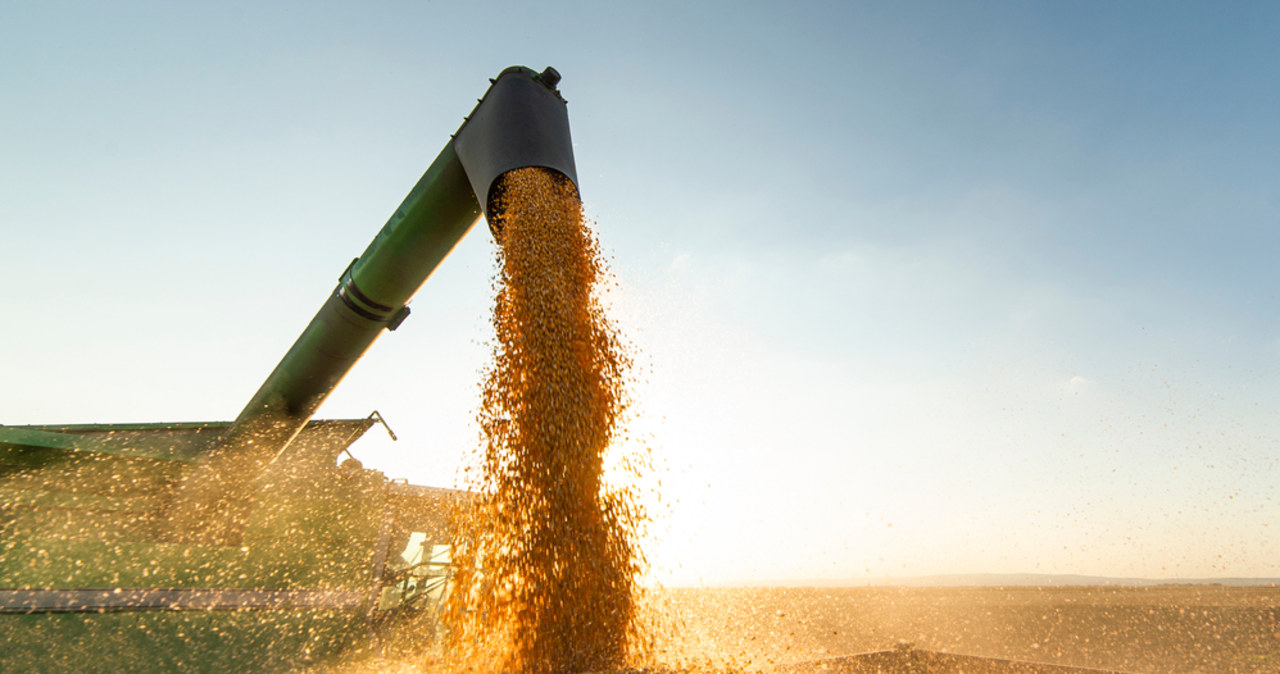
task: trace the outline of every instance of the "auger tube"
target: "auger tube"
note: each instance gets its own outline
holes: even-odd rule
[[[559,171],[577,185],[565,102],[553,87],[560,77],[552,67],[541,73],[516,65],[501,72],[474,110],[364,252],[343,273],[335,290],[235,421],[227,436],[227,445],[247,436],[278,451],[284,449],[384,328],[394,330],[408,314],[407,302],[482,215],[478,194],[484,199],[485,212],[489,212],[489,196],[502,173],[519,167],[541,166]]]
[[[407,303],[483,214],[492,221],[495,186],[504,172],[534,165],[558,171],[578,187],[566,106],[556,87],[561,75],[550,66],[541,73],[522,66],[512,66],[491,81],[490,88],[363,253],[349,265],[325,303],[232,424],[226,435],[206,460],[198,480],[188,480],[206,504],[235,518],[248,507],[246,489],[255,477],[282,454],[328,396],[383,331],[396,329],[409,313]]]

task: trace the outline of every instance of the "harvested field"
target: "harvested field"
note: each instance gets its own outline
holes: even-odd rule
[[[1280,672],[1280,587],[1176,586],[1141,587],[983,587],[961,588],[762,588],[674,589],[662,593],[671,613],[681,621],[679,650],[683,656],[735,663],[756,668],[890,649],[905,641],[920,649],[1132,672]]]

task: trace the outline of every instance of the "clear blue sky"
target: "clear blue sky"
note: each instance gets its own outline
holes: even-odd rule
[[[1272,3],[594,3],[0,3],[0,245],[8,257],[0,337],[0,424],[232,419],[487,87],[487,78],[514,63],[563,73],[583,193],[620,280],[614,308],[646,359],[639,428],[666,459],[670,513],[655,561],[674,581],[827,578],[966,572],[1047,572],[1158,576],[1280,576],[1280,415],[1280,40],[1280,7]],[[449,484],[477,432],[471,424],[487,329],[492,241],[479,227],[418,294],[404,328],[381,339],[320,413],[345,418],[382,410],[402,440],[364,439],[355,450],[369,465],[418,483]]]

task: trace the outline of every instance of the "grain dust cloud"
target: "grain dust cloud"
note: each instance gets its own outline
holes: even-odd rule
[[[646,640],[639,625],[639,577],[645,563],[637,542],[646,514],[632,490],[605,481],[606,456],[628,405],[626,382],[632,359],[594,292],[607,273],[573,185],[552,171],[526,167],[503,176],[495,226],[499,243],[492,361],[484,377],[478,418],[483,437],[471,488],[478,496],[457,522],[453,549],[454,579],[444,610],[448,659],[458,668],[471,671],[552,672],[617,670],[643,656]]]

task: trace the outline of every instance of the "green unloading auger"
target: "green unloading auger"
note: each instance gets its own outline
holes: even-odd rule
[[[347,373],[384,330],[395,330],[409,314],[407,303],[446,256],[484,214],[492,224],[500,176],[508,171],[531,166],[553,170],[578,187],[565,101],[557,90],[560,74],[550,66],[540,73],[517,65],[502,72],[365,251],[342,272],[336,288],[235,421],[215,451],[185,478],[173,511],[175,533],[199,531],[200,539],[235,543],[253,502],[253,482],[270,464],[285,453],[294,438]]]

